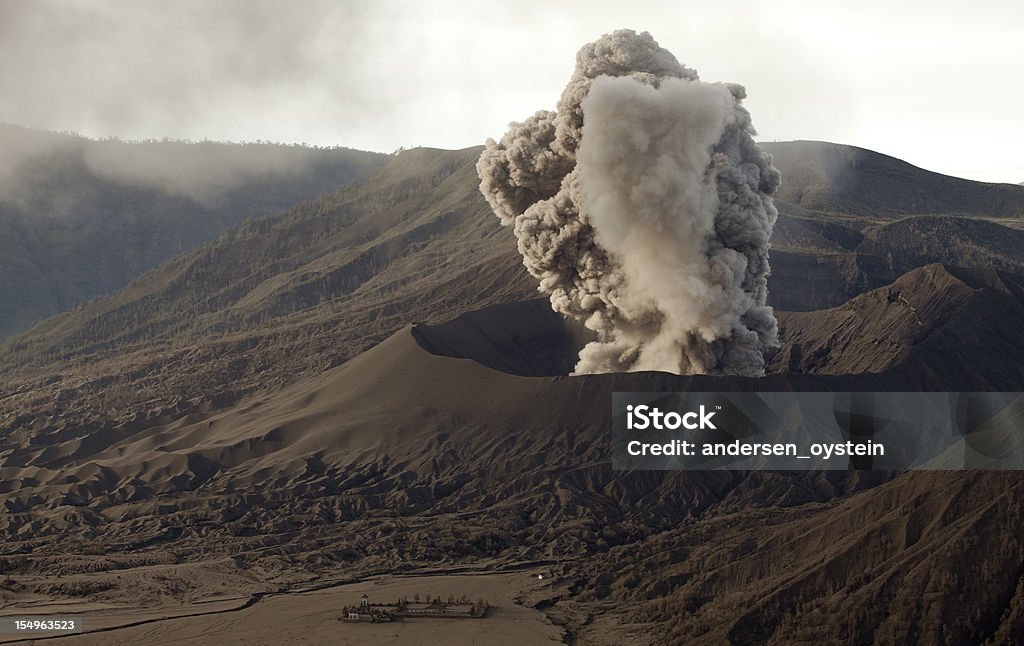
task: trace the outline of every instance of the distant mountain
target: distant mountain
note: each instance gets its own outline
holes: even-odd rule
[[[886,285],[911,268],[934,262],[965,266],[989,266],[1021,272],[1021,256],[1014,246],[1024,222],[1024,188],[1003,184],[989,184],[945,176],[869,150],[823,142],[801,141],[761,144],[772,154],[784,177],[776,200],[781,216],[773,234],[772,277],[769,282],[770,302],[779,309],[802,311],[834,307],[860,293]]]
[[[760,144],[775,158],[775,163],[783,172],[783,183],[777,196],[779,201],[803,210],[824,214],[836,214],[874,221],[888,220],[913,215],[948,214],[1017,219],[1024,217],[1024,189],[1007,184],[982,183],[943,175],[922,169],[895,158],[857,147],[814,141],[796,141]]]
[[[119,289],[145,271],[206,242],[246,220],[266,216],[373,174],[389,158],[385,155],[345,149],[317,149],[283,145],[162,142],[128,143],[115,140],[99,141],[0,124],[0,304],[0,339],[22,330],[41,319],[86,300]]]
[[[0,313],[0,340],[42,318],[123,286],[143,272],[210,239],[245,220],[262,217],[369,176],[389,160],[387,156],[344,149],[323,150],[266,144],[239,145],[208,143],[98,141],[0,125],[0,301],[7,305]],[[916,258],[908,266],[898,236],[877,235],[862,248],[863,231],[881,222],[921,213],[970,214],[1010,221],[1021,214],[1024,192],[1007,185],[988,185],[938,175],[870,151],[819,142],[765,143],[784,172],[784,185],[777,201],[782,215],[774,235],[772,301],[782,309],[805,310],[838,305],[857,293],[887,284],[908,267],[930,262],[958,263],[956,253],[937,244],[927,252],[909,250]],[[989,240],[1003,230],[994,223],[982,234]],[[476,179],[467,172],[467,186]],[[998,267],[1016,270],[1009,262]],[[961,238],[969,248],[972,238]]]
[[[65,401],[60,423],[106,423],[161,411],[184,410],[205,400],[232,398],[338,365],[384,339],[410,321],[441,323],[473,309],[537,297],[536,284],[523,268],[511,231],[501,228],[479,193],[474,165],[480,148],[459,151],[412,149],[389,159],[387,165],[365,182],[233,230],[199,250],[174,259],[116,293],[54,316],[0,347],[0,373],[9,375],[0,385],[0,429],[18,427],[23,416],[44,415],[47,401]],[[994,222],[956,216],[903,219],[870,224],[839,212],[816,215],[780,200],[780,220],[773,243],[770,300],[778,309],[800,311],[835,307],[862,293],[888,285],[906,270],[932,262],[1018,269],[1017,231]],[[801,173],[782,167],[793,185]],[[3,397],[24,388],[24,395]],[[148,402],[141,413],[137,402]]]

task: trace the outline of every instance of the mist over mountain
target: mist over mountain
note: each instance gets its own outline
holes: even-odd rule
[[[0,314],[0,339],[22,330],[42,318],[123,286],[145,271],[198,246],[246,220],[264,217],[371,175],[388,159],[386,155],[343,149],[321,149],[271,144],[190,143],[173,141],[127,142],[116,140],[96,140],[0,124],[0,299],[7,305]]]

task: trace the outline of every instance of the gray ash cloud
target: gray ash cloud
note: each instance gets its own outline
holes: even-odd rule
[[[500,141],[489,140],[478,162],[481,190],[503,224],[513,227],[524,262],[557,312],[581,320],[597,337],[581,350],[576,373],[658,370],[676,373],[757,376],[764,375],[763,349],[777,344],[777,324],[771,308],[766,305],[769,241],[778,214],[771,198],[781,181],[769,155],[756,146],[750,115],[741,103],[746,91],[737,84],[706,83],[646,33],[619,30],[583,47],[577,55],[577,66],[554,111],[540,111],[521,123],[514,123]]]

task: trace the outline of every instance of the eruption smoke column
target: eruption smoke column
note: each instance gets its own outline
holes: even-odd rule
[[[622,29],[585,46],[578,52],[576,69],[554,112],[540,111],[522,123],[514,123],[499,143],[489,139],[477,165],[482,192],[503,224],[513,226],[524,263],[558,312],[584,321],[597,337],[581,351],[576,373],[658,370],[677,373],[760,376],[764,373],[763,349],[777,343],[777,322],[766,304],[769,238],[778,214],[771,199],[781,180],[768,155],[755,144],[749,113],[740,105],[746,91],[739,85],[705,83],[647,34]]]

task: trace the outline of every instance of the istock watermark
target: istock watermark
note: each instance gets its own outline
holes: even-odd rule
[[[1024,469],[1024,398],[1020,393],[862,392],[713,392],[639,393],[615,392],[612,401],[613,467],[620,470],[754,470],[849,470],[968,469],[1009,470]]]

